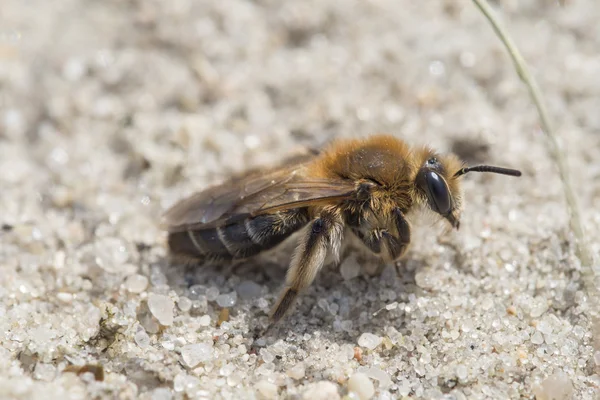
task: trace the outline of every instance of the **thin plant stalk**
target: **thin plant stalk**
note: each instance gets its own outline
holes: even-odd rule
[[[517,73],[527,89],[538,111],[541,127],[546,137],[550,154],[556,165],[560,176],[569,214],[569,221],[575,240],[577,254],[581,264],[581,271],[587,288],[590,301],[590,310],[595,330],[600,330],[600,325],[597,311],[600,304],[600,296],[596,282],[600,277],[596,277],[594,270],[594,257],[586,238],[576,197],[573,190],[566,160],[543,100],[543,96],[535,79],[530,72],[527,64],[514,42],[506,31],[501,25],[486,0],[472,0],[490,23],[495,32],[505,46],[512,60]],[[594,333],[596,341],[600,347],[600,331]]]

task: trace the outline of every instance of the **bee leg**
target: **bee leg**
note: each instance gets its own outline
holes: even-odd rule
[[[410,225],[402,212],[398,207],[393,210],[393,221],[396,227],[397,235],[393,235],[388,232],[384,232],[383,235],[386,241],[386,246],[390,260],[396,260],[402,256],[406,251],[410,242]]]
[[[328,250],[331,249],[335,258],[339,260],[339,249],[343,234],[343,220],[339,214],[326,212],[322,214],[312,222],[294,253],[291,263],[286,276],[286,284],[270,314],[271,320],[275,323],[281,319],[291,307],[299,293],[311,284],[324,263]]]
[[[353,231],[372,252],[379,255],[386,261],[394,261],[404,254],[410,242],[410,225],[399,208],[393,209],[393,222],[398,234],[394,234],[385,229],[376,228],[363,233],[358,229],[353,229]]]

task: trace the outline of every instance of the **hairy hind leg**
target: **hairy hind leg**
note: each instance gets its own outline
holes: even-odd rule
[[[323,265],[329,248],[333,252],[335,259],[339,258],[339,249],[343,234],[343,219],[339,213],[326,211],[312,222],[294,253],[286,278],[285,288],[283,289],[277,302],[272,309],[270,316],[274,324],[288,312],[295,301],[299,293],[310,285]]]

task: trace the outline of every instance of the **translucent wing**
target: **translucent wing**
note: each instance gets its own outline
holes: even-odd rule
[[[163,223],[168,231],[173,232],[204,227],[207,228],[220,225],[226,220],[251,216],[282,210],[321,204],[332,204],[351,197],[355,191],[355,186],[351,181],[341,180],[308,178],[305,174],[306,170],[306,163],[289,166],[262,173],[252,173],[240,178],[232,180],[194,195],[181,201],[165,213]]]

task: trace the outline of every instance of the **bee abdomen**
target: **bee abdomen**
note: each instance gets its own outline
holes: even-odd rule
[[[168,241],[171,252],[175,254],[181,254],[197,258],[209,258],[226,260],[247,258],[274,247],[280,243],[293,233],[305,225],[308,221],[308,214],[306,209],[299,209],[271,214],[266,214],[213,228],[190,230],[170,233]]]

